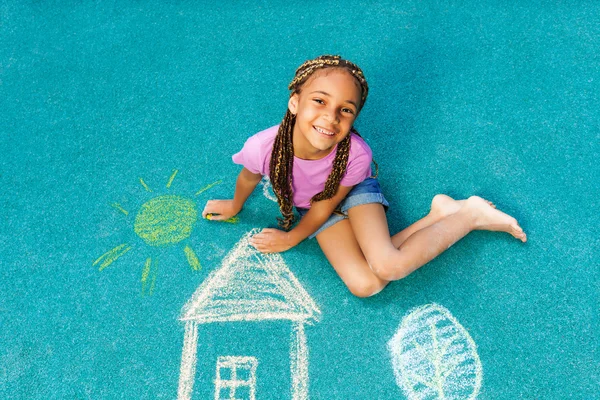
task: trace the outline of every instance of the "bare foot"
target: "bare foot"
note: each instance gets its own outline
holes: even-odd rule
[[[446,195],[442,194],[436,194],[432,200],[430,213],[435,215],[439,217],[445,217],[451,215],[455,213],[465,204],[466,200],[456,200]],[[497,208],[492,202],[482,199],[489,204],[493,208]]]
[[[476,230],[482,230],[506,232],[525,243],[528,238],[519,225],[516,219],[496,209],[487,201],[477,196],[472,196],[462,205],[472,210],[475,214],[475,222]]]

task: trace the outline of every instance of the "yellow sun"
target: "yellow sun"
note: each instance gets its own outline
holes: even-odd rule
[[[133,227],[134,231],[147,245],[155,247],[165,247],[179,243],[190,237],[198,217],[198,210],[196,202],[192,198],[169,194],[157,196],[142,204],[136,215]],[[142,294],[147,293],[151,295],[154,290],[157,273],[157,261],[149,257],[145,263],[141,278],[142,286]],[[124,243],[117,246],[100,256],[92,265],[99,265],[100,272],[132,249],[131,245]],[[183,251],[192,270],[197,271],[201,269],[200,262],[194,251],[189,245],[185,245]],[[112,207],[129,216],[129,212],[117,203],[112,203]],[[195,196],[220,183],[220,180],[206,186],[197,192]],[[168,190],[179,170],[174,170],[166,186]],[[141,185],[149,192],[153,192],[151,188],[140,178]]]

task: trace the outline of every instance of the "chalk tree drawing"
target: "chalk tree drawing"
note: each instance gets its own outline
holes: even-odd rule
[[[211,273],[197,289],[189,301],[184,305],[180,320],[185,322],[185,327],[178,395],[179,400],[190,399],[192,395],[196,368],[198,336],[198,325],[219,322],[286,320],[291,322],[290,343],[291,398],[295,400],[308,399],[308,348],[304,325],[319,321],[320,310],[289,269],[280,254],[261,254],[249,244],[249,238],[259,230],[254,229],[244,235],[235,247],[225,256],[220,267]],[[215,389],[215,399],[220,394]]]
[[[475,343],[468,333],[450,313],[446,308],[436,304],[430,304],[415,309],[404,317],[399,328],[388,344],[397,383],[409,399],[474,399],[479,395],[482,379],[482,369]]]
[[[169,194],[164,194],[152,198],[144,203],[138,211],[133,222],[133,231],[148,245],[154,247],[164,247],[174,245],[189,238],[198,219],[198,209],[197,204],[192,198]],[[143,268],[141,279],[142,287],[142,294],[153,294],[158,270],[158,263],[156,259],[148,257]],[[122,243],[113,248],[94,261],[93,266],[99,265],[100,272],[131,250],[133,246],[127,243]],[[190,267],[195,271],[201,270],[201,264],[196,254],[188,243],[183,248],[183,252]],[[130,213],[117,203],[112,203],[112,207],[129,218]],[[174,170],[165,187],[169,190],[179,170]],[[218,181],[206,186],[195,193],[195,196],[222,182]],[[141,177],[140,183],[148,193],[155,193]]]

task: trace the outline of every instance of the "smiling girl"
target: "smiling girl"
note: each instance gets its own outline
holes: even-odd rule
[[[269,177],[283,217],[278,220],[282,230],[266,228],[252,237],[251,243],[257,250],[267,253],[286,251],[307,238],[315,237],[328,260],[351,292],[358,297],[368,297],[380,292],[389,281],[401,279],[428,262],[473,230],[505,231],[525,243],[526,235],[514,218],[495,209],[493,204],[477,196],[458,201],[440,193],[433,198],[429,214],[395,235],[390,236],[385,212],[389,206],[371,169],[372,151],[352,126],[367,98],[368,86],[361,69],[354,64],[337,56],[324,55],[306,62],[299,67],[289,87],[291,93],[286,114],[281,124],[258,133],[248,139],[241,151],[233,156],[233,162],[244,166],[237,179],[234,198],[230,200],[209,200],[201,214],[213,220],[225,220],[237,214],[263,176]],[[294,206],[302,218],[294,227]]]

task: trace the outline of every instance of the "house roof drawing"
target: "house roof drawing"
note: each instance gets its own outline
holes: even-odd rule
[[[244,235],[235,247],[225,256],[219,269],[213,271],[199,287],[182,309],[181,320],[203,323],[234,321],[284,320],[308,322],[318,321],[320,316],[319,308],[289,269],[280,254],[264,254],[259,252],[249,244],[249,238],[259,230],[254,229]]]

